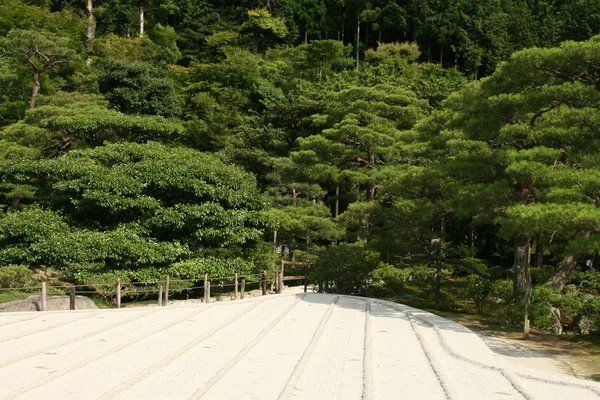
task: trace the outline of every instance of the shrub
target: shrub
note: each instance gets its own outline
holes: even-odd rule
[[[375,251],[367,249],[364,243],[358,242],[350,244],[343,243],[337,246],[328,248],[319,258],[311,275],[311,280],[319,282],[333,282],[334,286],[332,290],[337,293],[346,294],[364,294],[371,285],[370,273],[383,265],[379,260],[379,254]]]
[[[508,280],[498,280],[493,283],[490,295],[498,305],[499,315],[506,326],[509,326],[517,323],[521,321],[523,316],[521,310],[514,305],[513,286],[512,281],[507,279]]]
[[[474,301],[476,308],[477,314],[483,314],[484,305],[486,300],[488,296],[492,290],[494,284],[491,280],[482,278],[476,275],[471,275],[468,277],[468,281],[466,293],[468,297]]]
[[[0,267],[0,288],[17,288],[31,286],[32,284],[32,274],[31,270],[27,267],[22,265],[7,265],[9,266]]]
[[[385,266],[375,269],[371,274],[373,295],[378,296],[389,296],[396,295],[401,292],[409,275],[409,270],[405,269],[401,269],[390,265],[385,265]]]

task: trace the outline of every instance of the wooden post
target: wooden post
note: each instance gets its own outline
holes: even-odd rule
[[[207,304],[210,303],[210,298],[211,286],[211,282],[209,279],[207,282]]]
[[[240,298],[243,299],[244,299],[245,293],[245,285],[246,281],[245,278],[242,278],[241,283],[241,287]]]
[[[524,327],[523,339],[526,340],[530,339],[529,338],[530,326],[530,322],[528,318],[528,304],[526,304],[525,308]]]
[[[308,272],[305,271],[304,280],[304,293],[307,293],[308,277]]]
[[[282,274],[278,271],[276,275],[275,286],[275,293],[278,294],[280,293],[279,284],[280,278],[280,274]]]
[[[41,311],[46,311],[47,309],[47,297],[46,282],[44,281],[42,281],[41,296]]]
[[[234,299],[235,301],[238,297],[238,275],[236,272],[234,275]]]
[[[280,268],[280,272],[278,276],[278,292],[276,293],[281,293],[283,289],[283,285],[284,267],[285,263],[284,260],[281,260],[280,263],[281,264]]]
[[[263,296],[267,294],[267,275],[266,271],[263,271],[262,279],[262,294]]]
[[[76,287],[72,286],[70,288],[70,310],[74,310],[76,309],[75,298],[75,288]]]
[[[121,283],[120,278],[117,278],[116,283],[116,308],[120,308],[121,306]]]
[[[204,288],[204,303],[207,304],[208,304],[209,300],[209,293],[208,282],[208,278],[207,274],[204,274],[204,278],[203,282]]]
[[[284,265],[285,261],[284,260],[280,260],[280,271],[283,275],[284,269]]]
[[[281,273],[279,278],[280,280],[279,289],[280,293],[282,292],[284,288],[283,273]]]
[[[162,306],[163,292],[163,287],[159,285],[159,293],[157,303],[157,304],[160,308]]]
[[[164,296],[164,300],[163,302],[164,306],[168,306],[169,294],[169,283],[170,279],[168,275],[167,275],[165,279],[165,285]]]

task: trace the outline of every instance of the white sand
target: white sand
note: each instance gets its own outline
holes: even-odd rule
[[[504,356],[493,353],[479,337],[464,327],[421,310],[379,300],[310,293],[306,295],[290,291],[281,295],[272,295],[239,301],[174,307],[0,314],[0,399],[220,399],[466,399],[600,399],[600,384],[532,369],[508,362]]]

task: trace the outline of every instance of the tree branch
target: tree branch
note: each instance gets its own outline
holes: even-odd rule
[[[538,112],[534,114],[530,121],[530,126],[533,128],[537,119],[542,116],[542,115],[555,109],[563,103],[561,102],[555,102],[551,104],[549,108],[540,110]]]
[[[403,260],[411,262],[413,257],[426,257],[431,262],[435,261],[439,261],[447,264],[456,265],[463,267],[470,270],[477,275],[485,279],[493,280],[504,277],[512,276],[513,272],[511,269],[500,271],[494,274],[488,274],[480,270],[474,265],[464,260],[448,258],[440,256],[429,254],[415,254],[408,257],[403,259]]]
[[[474,265],[466,261],[458,259],[452,259],[439,256],[432,255],[430,258],[435,261],[440,261],[449,264],[461,266],[470,270],[477,275],[483,278],[492,280],[497,279],[502,277],[511,276],[513,272],[511,269],[501,271],[497,273],[493,274],[488,274],[481,271]]]

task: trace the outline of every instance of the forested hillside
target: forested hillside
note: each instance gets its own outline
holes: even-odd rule
[[[370,0],[174,0],[0,1],[0,193],[3,210],[0,227],[0,288],[24,286],[41,277],[82,284],[99,279],[145,282],[166,275],[193,280],[205,273],[220,275],[274,270],[278,259],[316,262],[310,277],[336,292],[388,296],[417,293],[439,308],[455,308],[467,299],[481,312],[490,305],[509,323],[522,322],[522,311],[529,303],[534,325],[558,330],[564,326],[583,332],[600,331],[600,273],[597,268],[600,243],[600,35],[600,3],[596,1],[522,0]]]

